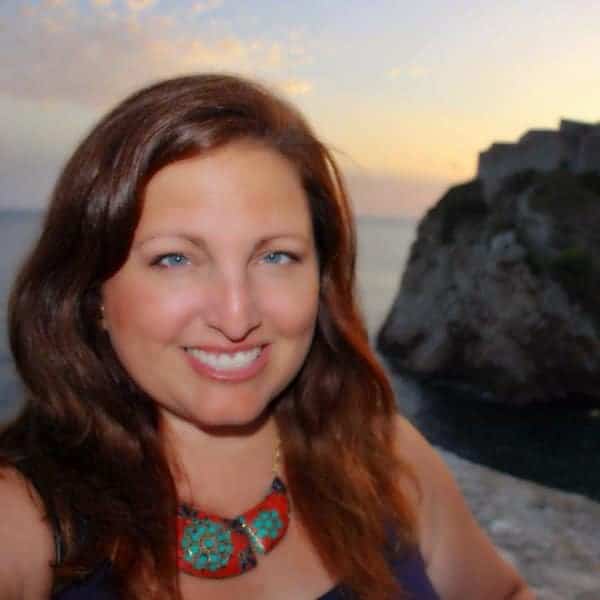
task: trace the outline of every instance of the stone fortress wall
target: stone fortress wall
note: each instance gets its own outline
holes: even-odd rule
[[[491,199],[498,190],[503,179],[507,176],[522,170],[531,169],[542,171],[548,171],[561,167],[569,169],[572,173],[581,173],[589,171],[600,171],[600,123],[591,124],[562,119],[558,130],[529,130],[515,143],[493,143],[488,150],[479,153],[477,177],[482,181],[486,198]]]

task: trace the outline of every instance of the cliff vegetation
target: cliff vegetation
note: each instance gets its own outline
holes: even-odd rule
[[[528,169],[505,178],[499,190],[489,200],[479,179],[450,189],[423,218],[404,273],[399,293],[378,337],[378,346],[394,368],[422,377],[459,385],[490,399],[519,404],[537,401],[600,402],[600,174],[593,172],[574,174],[564,167],[545,172]]]

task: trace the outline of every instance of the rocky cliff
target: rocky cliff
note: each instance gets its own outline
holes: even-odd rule
[[[489,149],[479,154],[477,177],[482,181],[487,200],[491,201],[506,176],[525,169],[535,169],[539,171],[547,172],[563,166],[575,173],[584,173],[590,171],[600,171],[600,123],[592,124],[563,119],[560,123],[558,130],[539,129],[529,130],[515,143],[493,143]]]
[[[421,221],[396,300],[378,336],[378,346],[394,369],[459,385],[491,399],[514,403],[555,400],[600,402],[600,175],[594,173],[574,174],[563,168],[549,172],[523,171],[506,178],[492,203],[487,202],[479,179],[450,189]]]

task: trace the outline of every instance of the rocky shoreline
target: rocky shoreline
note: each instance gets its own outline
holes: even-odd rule
[[[512,562],[536,593],[538,600],[600,600],[600,504],[583,496],[564,492],[516,478],[464,460],[449,452],[438,448],[461,488],[475,517],[505,557]]]
[[[433,442],[462,454],[460,444],[481,449],[481,456],[495,459],[488,463],[508,470],[528,463],[539,474],[550,467],[561,468],[561,481],[578,482],[576,489],[590,494],[590,498],[521,479],[460,458],[447,450],[438,449],[455,476],[477,520],[506,558],[515,565],[541,600],[600,600],[600,504],[597,500],[597,416],[600,399],[600,314],[597,300],[600,289],[600,243],[600,172],[576,173],[563,165],[539,171],[520,171],[504,179],[492,196],[479,179],[450,189],[419,223],[397,294],[381,328],[371,329],[376,346],[390,370],[400,410]],[[441,398],[432,411],[434,401],[418,390],[412,392],[400,379],[407,375],[419,382],[450,382],[475,399],[494,400],[469,413],[468,403],[454,404],[451,396]],[[537,405],[564,407],[564,414],[557,422],[549,419],[549,410],[514,423],[515,409],[533,408]],[[588,405],[593,408],[585,421],[569,417],[568,410]],[[454,436],[447,445],[442,438],[449,429]],[[502,407],[492,414],[491,405]]]
[[[522,406],[538,402],[556,402],[568,406],[581,400],[600,406],[600,313],[597,300],[600,290],[600,240],[596,234],[600,225],[600,173],[577,175],[562,168],[548,173],[520,172],[507,179],[493,198],[486,197],[480,179],[451,188],[422,219],[394,303],[377,337],[377,347],[396,370],[426,379],[436,378],[468,385],[476,394],[502,403]]]

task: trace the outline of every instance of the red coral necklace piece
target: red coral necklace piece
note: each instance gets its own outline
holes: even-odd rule
[[[177,563],[179,570],[195,576],[213,578],[224,578],[242,574],[254,568],[257,564],[257,554],[267,554],[281,541],[287,531],[290,518],[290,508],[286,486],[277,475],[280,448],[278,443],[276,448],[273,468],[274,478],[265,497],[255,506],[232,519],[225,518],[197,510],[186,505],[180,505],[177,516]]]
[[[177,517],[177,562],[179,570],[192,575],[211,578],[224,578],[239,575],[255,567],[257,563],[256,555],[269,553],[285,535],[289,522],[289,504],[286,487],[279,477],[275,477],[265,498],[257,505],[233,519],[228,519],[202,512],[184,505],[180,507]]]

